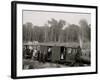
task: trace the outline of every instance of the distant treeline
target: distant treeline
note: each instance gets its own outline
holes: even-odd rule
[[[47,42],[79,42],[79,38],[80,39],[85,42],[87,42],[91,40],[91,25],[86,22],[88,21],[84,20],[80,20],[79,25],[73,24],[68,24],[66,27],[66,24],[67,22],[63,20],[61,20],[57,21],[56,19],[52,19],[47,21],[49,22],[46,24],[43,25],[45,26],[38,26],[38,25],[36,26],[33,24],[29,22],[28,22],[25,24],[23,24],[23,40],[24,42],[31,41]]]

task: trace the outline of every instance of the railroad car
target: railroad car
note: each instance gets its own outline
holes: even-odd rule
[[[56,63],[67,65],[71,66],[74,65],[75,61],[76,63],[76,55],[78,52],[78,47],[81,45],[78,43],[38,43],[37,45],[29,44],[25,44],[22,46],[30,46],[34,48],[34,47],[37,48],[39,47],[39,49],[42,55],[41,59],[42,61],[46,61]],[[81,50],[81,53],[80,57],[78,56],[79,57],[78,60],[81,61],[82,64],[90,64],[90,59],[91,61],[90,57],[91,59],[90,53],[90,49],[88,49],[88,53],[89,52],[88,54],[84,48],[84,52],[82,48]]]

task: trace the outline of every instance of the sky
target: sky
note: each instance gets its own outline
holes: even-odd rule
[[[26,22],[30,22],[34,25],[42,26],[46,24],[48,24],[48,20],[51,20],[53,18],[59,21],[61,19],[66,21],[67,22],[65,26],[67,26],[67,23],[79,25],[79,21],[83,19],[85,19],[88,23],[89,25],[91,22],[91,14],[87,13],[88,14],[84,13],[78,13],[64,12],[54,12],[40,11],[34,11],[24,10],[23,13],[23,24],[28,23]]]

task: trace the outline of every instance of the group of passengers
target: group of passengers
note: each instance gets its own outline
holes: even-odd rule
[[[48,48],[47,53],[45,51],[44,52],[41,52],[40,48],[36,48],[36,47],[34,48],[27,46],[23,48],[23,57],[24,59],[33,59],[33,60],[38,60],[39,62],[44,62],[47,61],[47,59],[50,55],[51,54],[51,48]],[[48,54],[47,54],[48,53]]]

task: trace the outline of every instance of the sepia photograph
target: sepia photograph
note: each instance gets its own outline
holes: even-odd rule
[[[87,13],[63,12],[59,12],[43,11],[25,10],[23,10],[23,48],[23,69],[31,69],[50,68],[55,68],[70,67],[91,66],[91,14]]]
[[[97,72],[97,6],[79,5],[59,4],[50,3],[26,2],[14,1],[13,0],[11,9],[12,13],[12,42],[11,69],[11,76],[13,79],[24,78],[46,77],[59,76],[77,75],[92,74],[96,74]]]

